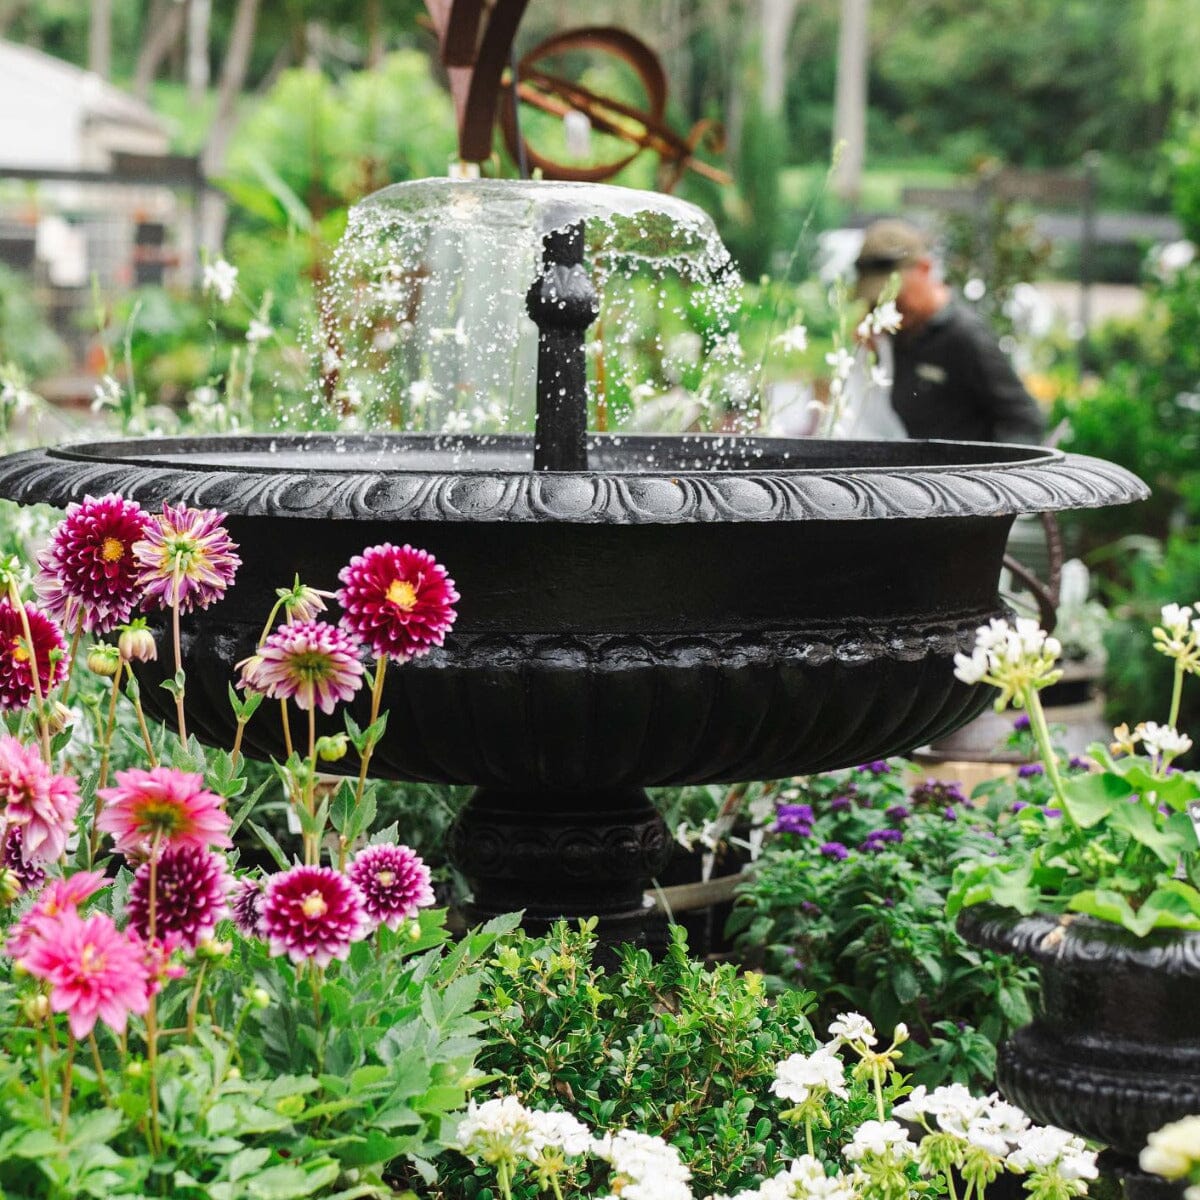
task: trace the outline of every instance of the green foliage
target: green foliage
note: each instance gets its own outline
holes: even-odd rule
[[[993,852],[1011,832],[999,801],[974,809],[954,785],[924,784],[908,789],[897,763],[890,772],[876,775],[865,769],[815,777],[783,792],[783,805],[806,805],[814,812],[811,833],[777,833],[770,838],[740,894],[729,924],[744,958],[767,969],[773,991],[801,985],[819,997],[819,1027],[847,1008],[865,1013],[882,1030],[906,1022],[914,1040],[905,1046],[905,1066],[915,1082],[933,1086],[953,1081],[986,1085],[993,1075],[997,1043],[1030,1018],[1032,974],[1000,955],[975,950],[960,938],[945,910],[955,868],[968,855]],[[821,846],[839,842],[849,850],[844,860],[820,853]],[[901,834],[901,840],[869,848],[881,829]]]
[[[785,152],[785,131],[779,120],[763,111],[760,105],[752,103],[747,111],[742,130],[741,156],[737,171],[738,194],[733,206],[733,220],[725,222],[722,233],[743,274],[748,278],[755,279],[772,269],[774,255],[785,247],[780,236],[780,172]]]
[[[758,976],[724,965],[711,970],[689,958],[678,929],[662,963],[653,963],[646,951],[622,946],[619,965],[605,969],[590,931],[559,925],[546,938],[516,937],[491,962],[483,989],[484,1010],[493,1041],[479,1058],[479,1068],[504,1081],[504,1088],[535,1108],[564,1108],[595,1129],[631,1128],[663,1137],[679,1149],[693,1172],[694,1192],[731,1191],[774,1173],[786,1157],[803,1152],[803,1133],[778,1122],[778,1102],[767,1093],[776,1063],[794,1052],[811,1052],[816,1044],[806,1015],[813,999],[805,992],[789,992],[771,1001]],[[440,1165],[444,1197],[458,1200],[482,1195],[487,1172],[448,1155]],[[839,1137],[843,1131],[838,1123],[826,1137]]]
[[[0,363],[14,364],[30,376],[41,376],[62,365],[66,356],[66,348],[47,322],[30,287],[28,278],[0,263]]]

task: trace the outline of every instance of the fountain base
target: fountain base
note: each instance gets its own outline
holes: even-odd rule
[[[656,949],[666,942],[665,920],[644,900],[644,891],[670,857],[670,834],[644,789],[630,788],[588,792],[475,790],[449,834],[449,859],[465,878],[474,896],[464,915],[471,925],[514,910],[524,910],[523,927],[532,933],[544,933],[557,919],[599,918],[596,933],[602,944],[633,943]]]

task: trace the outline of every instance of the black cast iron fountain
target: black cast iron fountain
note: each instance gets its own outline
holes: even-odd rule
[[[972,646],[975,627],[1003,611],[997,586],[1008,529],[1018,513],[1129,502],[1147,495],[1139,480],[1109,463],[1041,448],[937,442],[838,442],[716,435],[588,436],[584,339],[597,307],[583,262],[585,225],[598,214],[662,212],[661,198],[614,188],[440,181],[391,188],[380,196],[445,214],[464,204],[484,220],[493,203],[525,211],[546,258],[526,302],[539,331],[536,432],[529,435],[332,434],[110,441],[22,453],[0,461],[0,497],[57,505],[113,490],[152,506],[166,500],[224,509],[245,563],[229,600],[183,622],[190,725],[204,740],[229,745],[234,727],[225,692],[236,662],[252,651],[275,589],[294,577],[327,589],[352,552],[383,541],[424,546],[449,568],[462,595],[458,622],[444,648],[387,675],[388,732],[372,763],[389,776],[477,786],[452,835],[451,856],[473,887],[475,916],[521,908],[534,926],[561,915],[601,915],[601,935],[613,941],[645,935],[644,887],[666,859],[669,837],[645,790],[646,786],[762,779],[831,769],[910,750],[970,720],[989,696],[954,679],[952,654]],[[245,736],[249,754],[283,754],[270,719],[256,719]],[[169,719],[167,695],[151,685],[142,693]],[[670,200],[669,212],[706,225],[700,212]]]

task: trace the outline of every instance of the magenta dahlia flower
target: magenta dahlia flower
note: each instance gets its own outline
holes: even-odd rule
[[[152,518],[146,529],[145,537],[134,544],[133,549],[139,568],[139,582],[144,590],[144,604],[149,607],[165,608],[178,607],[181,612],[190,612],[197,608],[205,609],[221,598],[232,583],[241,561],[235,552],[237,548],[222,523],[227,517],[218,511],[165,505],[161,514]]]
[[[359,657],[362,648],[357,640],[338,627],[321,621],[305,621],[278,627],[266,639],[253,656],[242,663],[241,686],[279,700],[293,700],[303,711],[318,707],[327,714],[332,714],[338,703],[350,699],[362,685],[364,672]]]
[[[399,548],[389,543],[366,549],[338,573],[344,586],[335,594],[343,610],[341,625],[362,640],[378,658],[390,658],[401,662],[427,653],[432,647],[441,646],[456,617],[454,605],[460,598],[444,567],[426,552],[407,545]]]
[[[125,1031],[128,1014],[147,1012],[149,981],[141,943],[118,930],[109,916],[97,913],[82,919],[74,909],[66,909],[55,918],[42,921],[18,963],[32,975],[51,983],[50,1004],[52,1011],[67,1013],[70,1028],[76,1039],[88,1036],[99,1019],[119,1033]]]
[[[230,905],[232,920],[239,931],[246,937],[263,937],[261,914],[263,898],[263,889],[261,881],[249,876],[242,876],[234,885]]]
[[[228,914],[226,899],[230,883],[223,860],[203,846],[185,844],[169,847],[163,851],[155,866],[155,936],[163,940],[175,935],[182,945],[193,948],[205,937],[211,935],[218,921]],[[136,870],[130,890],[127,908],[130,925],[144,941],[150,939],[150,862],[145,862]]]
[[[74,778],[54,773],[44,762],[36,748],[24,745],[16,738],[6,735],[0,738],[0,824],[21,829],[22,862],[29,864],[44,863],[58,858],[63,852],[79,806],[78,784]]]
[[[404,921],[416,915],[419,909],[434,903],[430,871],[421,858],[408,847],[395,845],[368,846],[356,855],[346,873],[362,895],[365,910],[373,928],[383,924],[394,930]]]
[[[261,906],[261,928],[272,956],[286,954],[296,963],[309,961],[324,967],[335,958],[344,960],[352,943],[362,939],[369,927],[360,894],[346,876],[329,868],[298,866],[269,878]]]
[[[23,828],[18,825],[12,825],[0,839],[0,867],[9,872],[16,880],[22,893],[36,891],[44,884],[46,877],[45,871],[39,864],[25,861],[23,846]]]
[[[178,846],[227,847],[232,844],[227,832],[231,823],[219,797],[204,788],[202,776],[166,767],[156,767],[149,770],[131,769],[116,773],[116,786],[98,790],[104,806],[95,822],[97,828],[113,835],[116,849],[125,856],[146,857],[157,839],[160,850]]]
[[[20,612],[6,598],[0,601],[0,709],[16,709],[26,707],[35,694],[29,648]],[[26,603],[24,607],[28,621],[41,692],[44,696],[63,679],[66,669],[66,644],[60,628],[35,606]],[[55,662],[51,656],[54,651],[60,652]]]
[[[70,630],[76,629],[81,618],[85,631],[105,632],[128,620],[141,598],[138,566],[132,546],[144,537],[151,518],[138,504],[111,493],[100,498],[86,497],[82,503],[69,504],[65,517],[54,529],[48,546],[39,557],[39,571],[35,579],[36,588],[49,613]]]

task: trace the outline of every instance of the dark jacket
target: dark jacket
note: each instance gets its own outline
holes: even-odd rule
[[[902,330],[895,336],[892,404],[911,437],[1037,444],[1044,434],[1045,420],[1035,401],[1029,396],[990,330],[974,314],[953,301],[911,334]]]

